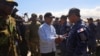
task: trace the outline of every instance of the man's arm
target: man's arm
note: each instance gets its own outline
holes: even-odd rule
[[[86,29],[84,28],[80,28],[77,32],[77,45],[75,49],[74,55],[84,55],[86,53],[87,47],[87,41],[88,37],[86,31],[85,33]]]
[[[48,43],[47,37],[45,32],[46,31],[42,29],[44,28],[39,28],[38,32],[40,39],[40,41],[44,43]]]

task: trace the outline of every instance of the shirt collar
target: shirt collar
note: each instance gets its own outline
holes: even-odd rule
[[[43,24],[50,27],[52,25],[49,25],[46,23]]]

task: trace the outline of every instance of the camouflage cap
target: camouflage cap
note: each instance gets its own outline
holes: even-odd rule
[[[11,3],[16,6],[18,6],[18,3],[13,0],[0,0],[0,2],[4,2]]]
[[[31,17],[37,17],[37,16],[34,12],[33,14],[32,12]]]

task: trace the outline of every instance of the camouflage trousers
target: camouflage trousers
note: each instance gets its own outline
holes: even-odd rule
[[[0,56],[10,56],[8,55],[9,53],[9,45],[3,45],[1,46],[0,47]]]
[[[40,42],[32,40],[30,41],[29,42],[29,48],[31,52],[32,56],[40,56],[39,43]]]
[[[6,45],[1,45],[0,48],[0,56],[18,56],[17,51],[16,53],[15,48],[8,46],[10,45],[4,44]]]

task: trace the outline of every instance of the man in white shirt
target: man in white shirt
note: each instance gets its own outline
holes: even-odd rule
[[[55,28],[51,25],[53,24],[51,24],[54,17],[53,15],[52,17],[52,14],[48,12],[44,15],[45,23],[41,25],[38,32],[39,32],[40,42],[40,50],[41,56],[55,56],[56,47],[55,44],[55,40],[57,40],[60,41],[60,37],[59,40],[58,39],[57,37],[56,39],[56,35]]]

